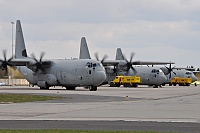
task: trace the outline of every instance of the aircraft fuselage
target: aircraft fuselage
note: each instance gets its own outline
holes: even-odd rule
[[[21,66],[17,67],[18,69],[22,74],[30,83],[30,84],[37,85],[40,87],[45,87],[46,82],[48,86],[56,86],[58,85],[68,87],[73,86],[71,87],[82,86],[97,86],[103,82],[105,80],[106,76],[105,71],[101,63],[98,61],[90,59],[82,59],[80,60],[76,59],[73,59],[69,60],[51,60],[51,64],[46,68],[44,72],[41,71],[37,72],[32,71],[29,66]]]
[[[153,85],[158,86],[165,82],[167,79],[162,70],[158,67],[154,67],[140,66],[136,66],[134,67],[135,71],[135,73],[131,68],[128,73],[123,71],[117,73],[117,75],[121,75],[134,76],[139,76],[141,81],[141,85],[149,85],[149,86]],[[115,79],[114,78],[108,77],[110,75],[107,73],[107,78],[108,82],[111,80]],[[115,77],[115,75],[112,76]]]

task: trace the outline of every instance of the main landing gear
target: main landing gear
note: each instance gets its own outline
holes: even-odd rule
[[[97,91],[97,86],[89,86],[89,90],[92,91]]]

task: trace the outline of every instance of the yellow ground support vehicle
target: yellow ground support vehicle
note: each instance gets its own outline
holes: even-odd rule
[[[176,86],[178,84],[180,86],[190,86],[191,82],[192,84],[192,79],[190,78],[186,78],[174,77],[171,81],[170,85],[172,85]]]
[[[123,85],[125,87],[137,87],[139,83],[140,85],[141,81],[140,83],[140,77],[138,76],[116,76],[114,80],[110,82],[110,86],[113,87],[120,87],[118,86]]]

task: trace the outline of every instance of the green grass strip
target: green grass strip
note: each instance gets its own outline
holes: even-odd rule
[[[54,100],[62,98],[61,96],[48,96],[36,95],[20,94],[0,94],[0,102],[1,104],[6,103],[15,103],[28,102],[39,101]]]
[[[0,130],[0,133],[176,133],[174,132],[150,132],[146,131],[148,132],[144,131],[145,132],[139,131],[97,131],[81,130],[60,130],[55,129],[51,130]]]

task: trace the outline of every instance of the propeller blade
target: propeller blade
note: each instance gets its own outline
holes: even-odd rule
[[[171,76],[171,72],[168,74],[170,74],[169,77],[170,80]]]
[[[4,61],[6,61],[6,50],[3,50]]]
[[[0,59],[1,64],[0,67],[1,68],[5,70],[7,75],[8,75],[8,66],[13,67],[14,67],[11,63],[10,65],[10,61],[14,58],[12,57],[7,60],[6,53],[8,52],[5,50],[3,50],[3,56],[4,60]]]
[[[123,55],[123,56],[127,63],[128,62],[129,62],[124,54]]]
[[[132,52],[130,56],[130,62],[132,62],[132,60],[135,54]]]
[[[35,68],[34,72],[38,73],[39,69],[40,70],[44,72],[45,70],[42,65],[42,60],[45,54],[43,51],[40,56],[40,58],[38,61],[33,53],[32,52],[31,56],[36,63],[31,66],[36,66],[36,70]]]
[[[36,61],[34,62],[38,62],[38,61],[35,56],[33,52],[31,55],[31,57]]]
[[[137,72],[133,66],[131,66],[131,68],[136,74]]]
[[[172,71],[175,75],[176,75],[176,73]]]
[[[9,62],[13,59],[13,55],[12,57],[6,62]]]
[[[106,58],[107,60],[108,56],[106,55],[104,55],[103,60],[102,58],[101,63],[103,63]]]
[[[95,56],[96,60],[100,61],[98,55],[97,51],[95,54]],[[105,54],[103,58],[101,61],[102,64],[106,58],[108,58],[107,54],[106,56]]]
[[[45,54],[46,53],[42,52],[40,57],[40,61],[38,62],[42,62],[42,60]]]
[[[99,62],[98,53],[96,51],[95,56],[96,60],[98,60]]]
[[[132,65],[133,65],[133,64],[132,60],[135,54],[132,52],[130,56],[130,60],[129,62],[124,54],[123,53],[124,60],[125,58],[127,65],[126,63],[127,70],[126,70],[128,73],[129,69],[132,69],[135,73],[135,70]]]
[[[113,71],[117,77],[117,68],[115,64]]]
[[[169,78],[171,78],[172,74],[171,75],[172,72],[176,75],[175,71],[174,73],[173,70],[175,67],[172,67],[172,64],[169,64],[169,67],[165,66],[168,71],[167,75],[168,74],[169,74]]]

